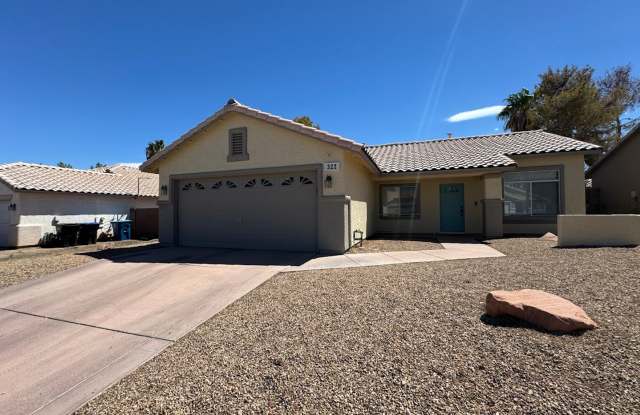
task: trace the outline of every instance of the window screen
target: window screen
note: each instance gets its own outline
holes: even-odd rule
[[[381,216],[384,218],[412,218],[419,217],[419,201],[417,184],[403,184],[401,185],[385,185],[381,186]]]
[[[559,171],[556,169],[552,170],[540,170],[509,172],[503,175],[504,205],[504,212],[505,216],[535,216],[540,215],[545,216],[556,215],[560,212],[559,205],[560,201],[559,194]]]

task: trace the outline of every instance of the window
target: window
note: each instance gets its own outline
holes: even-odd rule
[[[560,174],[558,169],[552,170],[540,170],[509,172],[503,175],[504,185],[504,212],[505,216],[554,216],[560,213]]]
[[[241,128],[235,128],[229,130],[229,152],[227,160],[230,161],[240,161],[249,159],[249,155],[247,149],[247,130],[246,126]]]
[[[382,185],[380,189],[380,213],[382,218],[419,218],[419,201],[418,186],[415,184],[403,184],[401,185]]]
[[[294,182],[294,178],[292,177],[290,177],[286,179],[281,183],[281,186],[291,186]]]

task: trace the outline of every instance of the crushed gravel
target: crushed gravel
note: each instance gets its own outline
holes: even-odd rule
[[[413,413],[540,414],[637,413],[640,406],[640,317],[639,248],[556,249],[553,242],[522,238],[494,240],[490,243],[507,257],[303,272],[280,274],[215,316],[79,410],[81,414],[145,413],[168,414],[236,413]],[[582,306],[602,327],[579,335],[559,336],[539,331],[507,319],[483,318],[483,299],[490,289],[538,288],[560,295]]]
[[[395,239],[393,238],[380,236],[382,237],[374,237],[363,241],[362,246],[353,246],[347,253],[363,253],[382,252],[405,251],[432,250],[435,249],[442,249],[442,245],[434,239],[429,238],[410,240]]]
[[[0,289],[5,287],[76,267],[96,260],[140,249],[146,249],[157,244],[157,241],[120,241],[99,243],[94,245],[88,245],[64,248],[40,248],[34,247],[0,251]]]

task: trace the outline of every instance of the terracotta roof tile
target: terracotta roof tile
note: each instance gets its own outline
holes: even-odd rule
[[[598,151],[600,147],[592,144],[545,132],[541,130],[528,131],[503,134],[465,137],[448,139],[368,146],[364,147],[365,151],[379,168],[382,173],[388,173],[498,167],[516,166],[516,162],[508,156],[519,155],[579,151]]]
[[[110,173],[105,171],[91,170],[69,169],[46,165],[19,162],[0,165],[0,179],[16,190],[48,191],[116,195],[157,197],[159,184],[158,175],[143,172],[129,166],[119,166]]]

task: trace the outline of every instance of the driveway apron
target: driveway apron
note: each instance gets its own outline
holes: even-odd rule
[[[2,413],[21,414],[61,414],[71,412],[157,354],[176,340],[288,266],[301,264],[308,258],[307,254],[204,249],[164,248],[124,257],[99,261],[0,291],[0,406]]]

